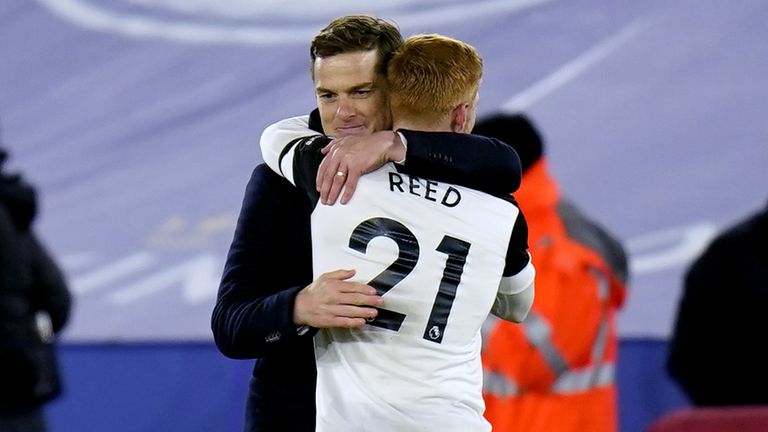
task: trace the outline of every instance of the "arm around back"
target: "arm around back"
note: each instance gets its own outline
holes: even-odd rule
[[[408,142],[406,158],[403,171],[409,174],[464,186],[497,196],[506,196],[516,191],[520,186],[522,171],[519,157],[512,147],[497,139],[476,135],[447,132],[425,132],[400,129]]]
[[[519,323],[523,321],[533,305],[535,289],[534,284],[536,272],[528,248],[528,226],[527,221],[513,196],[508,195],[503,198],[519,209],[514,222],[507,249],[505,266],[498,290],[496,299],[491,311],[493,315],[505,320]]]
[[[520,185],[522,170],[519,156],[512,147],[497,139],[476,135],[447,132],[428,132],[401,130],[407,142],[406,157],[403,168],[406,173],[421,177],[465,186],[497,196],[505,196],[517,190]],[[319,121],[307,116],[301,116],[282,120],[267,127],[261,136],[260,145],[263,159],[273,171],[280,173],[280,159],[286,147],[297,139],[321,133]],[[360,171],[367,172],[378,167],[365,167]]]
[[[260,146],[262,157],[267,166],[275,172],[281,175],[280,162],[281,156],[285,153],[286,147],[296,140],[303,137],[319,135],[319,133],[311,129],[309,125],[309,116],[298,116],[279,121],[268,126],[262,133],[260,140]]]

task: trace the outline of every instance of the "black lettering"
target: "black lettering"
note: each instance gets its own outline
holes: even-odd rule
[[[390,191],[394,191],[395,187],[402,193],[404,193],[404,189],[402,187],[403,180],[400,174],[393,172],[389,172]]]
[[[417,188],[418,190],[421,186],[418,182],[418,178],[410,176],[409,177],[409,189],[410,193],[416,196],[420,196],[416,191]]]
[[[441,202],[444,205],[448,207],[455,207],[461,201],[461,196],[458,190],[454,188],[449,186]],[[455,201],[451,202],[448,200],[453,192]]]
[[[438,201],[433,197],[429,194],[437,192],[437,189],[432,188],[431,186],[435,186],[439,184],[438,183],[430,180],[426,180],[427,185],[426,186],[425,198],[428,200],[435,202]]]

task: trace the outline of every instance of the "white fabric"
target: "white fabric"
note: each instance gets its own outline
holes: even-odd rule
[[[318,135],[318,133],[309,128],[309,115],[304,115],[285,119],[268,126],[263,132],[260,139],[260,146],[263,160],[273,171],[284,176],[293,183],[293,178],[292,173],[287,173],[281,172],[280,164],[280,155],[287,144],[296,139],[313,135]],[[292,158],[290,154],[286,157],[288,164],[285,165],[291,166]]]
[[[530,260],[526,267],[515,275],[508,277],[502,277],[499,287],[497,298],[492,309],[492,313],[496,316],[505,320],[519,323],[523,321],[531,309],[534,299],[535,290],[534,286],[535,270]]]
[[[531,281],[528,287],[519,292],[512,294],[504,294],[502,291],[506,281],[510,279],[505,277],[502,281],[497,297],[492,309],[493,315],[508,321],[520,323],[524,320],[530,311],[534,300],[535,290],[533,281]],[[532,266],[529,262],[531,268]]]
[[[470,189],[417,179],[397,173],[392,163],[361,178],[354,196],[347,205],[317,206],[312,216],[313,263],[315,275],[342,268],[357,269],[355,280],[367,283],[398,258],[399,249],[394,241],[385,237],[372,238],[364,254],[348,247],[351,234],[363,221],[383,217],[400,222],[413,233],[419,248],[418,260],[412,272],[385,294],[383,307],[407,315],[398,332],[368,325],[361,329],[324,329],[315,338],[318,369],[317,396],[317,430],[338,432],[350,430],[385,431],[490,431],[490,425],[483,419],[482,374],[480,359],[480,329],[495,300],[503,271],[512,228],[519,211],[513,204]],[[436,250],[446,235],[471,243],[441,344],[423,338],[446,265],[447,255]],[[402,180],[402,191],[391,184],[391,179]],[[453,207],[443,205],[453,203],[459,195],[461,200]]]
[[[405,149],[405,155],[402,159],[398,161],[394,161],[395,164],[402,165],[404,164],[407,157],[408,142],[405,136],[402,132],[397,131],[396,133],[399,137],[402,144]]]

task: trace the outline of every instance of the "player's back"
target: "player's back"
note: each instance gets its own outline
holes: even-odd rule
[[[391,163],[361,178],[354,197],[347,205],[317,206],[312,217],[313,262],[315,275],[341,268],[354,268],[357,272],[355,279],[369,284],[383,294],[384,304],[377,317],[361,329],[323,329],[315,337],[318,368],[318,430],[409,431],[413,430],[474,431],[490,430],[490,426],[482,417],[484,407],[481,395],[480,328],[493,305],[504,268],[512,230],[519,211],[514,203],[463,187],[416,178],[398,172]]]

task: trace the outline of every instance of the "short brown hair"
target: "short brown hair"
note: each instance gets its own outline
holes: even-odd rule
[[[386,74],[387,64],[394,54],[403,45],[403,38],[398,28],[391,22],[368,15],[350,15],[341,17],[335,19],[319,32],[313,39],[310,46],[311,66],[314,72],[315,59],[346,53],[378,49],[377,73]]]
[[[482,59],[474,47],[461,41],[445,36],[434,34],[413,35],[406,39],[401,49],[388,64],[387,76],[393,113],[397,113],[425,121],[436,116],[442,117],[447,115],[460,104],[472,100],[477,93],[482,76],[483,64]]]

